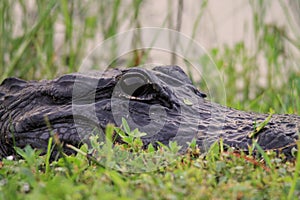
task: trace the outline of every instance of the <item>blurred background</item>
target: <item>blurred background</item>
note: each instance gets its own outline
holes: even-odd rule
[[[103,0],[99,1],[85,0],[81,1],[53,0],[46,1],[36,0],[2,0],[0,4],[0,64],[0,80],[10,76],[14,76],[26,79],[49,79],[65,73],[76,72],[87,54],[100,43],[119,33],[136,28],[149,27],[156,27],[172,29],[180,32],[197,42],[207,51],[207,55],[199,55],[199,63],[205,67],[207,63],[207,57],[211,57],[220,73],[226,90],[226,104],[232,107],[260,112],[268,112],[271,107],[278,113],[300,113],[300,68],[299,64],[300,54],[300,2],[293,0],[206,0],[163,0],[159,1],[141,0]],[[182,65],[198,87],[206,89],[204,83],[197,79],[190,70],[190,66],[177,56],[170,53],[162,52],[147,53],[143,50],[136,50],[111,63],[110,67],[131,67],[148,63],[175,64]],[[138,34],[132,43],[133,47],[137,42],[141,42]],[[106,49],[108,54],[113,54],[113,49]],[[220,98],[216,93],[214,98],[217,103]]]

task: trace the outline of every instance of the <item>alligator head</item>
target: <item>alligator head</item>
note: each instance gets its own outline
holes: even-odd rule
[[[22,148],[29,144],[33,147],[45,151],[47,147],[48,140],[52,133],[56,133],[62,143],[78,146],[92,133],[102,134],[107,124],[112,123],[120,127],[122,116],[126,119],[131,128],[139,128],[139,130],[148,133],[142,139],[145,146],[151,143],[156,146],[158,141],[164,144],[174,141],[185,148],[194,138],[201,151],[206,151],[212,143],[222,138],[225,145],[246,151],[254,140],[264,149],[272,149],[281,150],[287,155],[291,155],[291,149],[296,146],[295,142],[298,138],[300,123],[300,117],[293,115],[274,115],[264,127],[251,137],[254,130],[254,124],[263,122],[269,115],[241,111],[225,107],[211,102],[205,99],[206,95],[198,90],[183,71],[178,66],[163,66],[148,70],[141,68],[132,68],[124,70],[113,69],[102,73],[78,74],[71,74],[62,76],[54,80],[46,81],[26,81],[15,78],[6,78],[0,86],[0,153],[1,157],[9,155],[14,153],[13,149],[14,145]],[[64,150],[67,154],[73,152],[65,146]]]

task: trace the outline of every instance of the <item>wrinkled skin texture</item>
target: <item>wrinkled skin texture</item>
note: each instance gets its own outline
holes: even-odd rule
[[[241,111],[225,107],[211,102],[205,99],[206,95],[199,91],[181,69],[176,66],[164,66],[148,70],[140,68],[132,68],[124,70],[113,69],[102,73],[78,74],[71,74],[62,76],[54,80],[32,81],[26,81],[15,78],[6,78],[0,86],[0,158],[14,154],[13,145],[23,148],[28,145],[46,152],[49,137],[55,133],[63,144],[71,144],[78,147],[85,141],[91,133],[102,135],[107,123],[113,123],[120,127],[121,117],[126,118],[131,129],[137,128],[141,131],[148,133],[142,139],[145,146],[151,143],[156,146],[158,141],[164,144],[175,141],[183,147],[182,152],[186,149],[187,143],[195,139],[200,150],[204,152],[215,142],[222,138],[225,146],[233,147],[246,152],[254,140],[265,150],[274,149],[279,152],[283,152],[289,157],[297,139],[300,126],[300,117],[295,115],[278,115],[274,114],[268,124],[252,138],[248,136],[254,131],[254,123],[259,123],[265,120],[269,115]],[[64,151],[68,154],[73,152],[64,145]],[[57,154],[57,149],[54,149],[53,154]]]

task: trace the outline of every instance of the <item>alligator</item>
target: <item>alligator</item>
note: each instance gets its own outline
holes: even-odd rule
[[[132,129],[137,128],[148,135],[141,137],[145,148],[151,143],[154,147],[158,147],[158,142],[168,145],[170,141],[175,141],[182,147],[183,151],[187,149],[189,141],[195,140],[201,152],[206,152],[212,144],[222,139],[222,143],[225,149],[232,148],[236,150],[248,152],[250,146],[255,142],[264,150],[274,150],[279,153],[283,153],[288,157],[293,157],[300,130],[300,116],[285,114],[265,114],[242,111],[214,103],[207,99],[205,94],[196,88],[182,69],[177,66],[157,66],[150,70],[138,67],[123,69],[110,69],[103,72],[75,73],[63,75],[53,80],[27,81],[13,77],[5,79],[0,86],[0,157],[3,158],[9,155],[16,155],[14,147],[23,148],[28,145],[45,153],[47,148],[49,138],[55,134],[63,146],[63,150],[67,155],[75,152],[65,144],[70,144],[77,147],[86,142],[91,134],[98,134],[103,136],[107,124],[111,123],[120,126],[123,116]],[[59,150],[55,148],[52,153],[57,155]],[[115,142],[123,142],[117,138]]]

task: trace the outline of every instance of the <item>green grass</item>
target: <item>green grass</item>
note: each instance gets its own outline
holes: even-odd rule
[[[264,160],[231,151],[226,152],[217,144],[212,146],[206,156],[200,155],[195,143],[191,141],[189,154],[183,155],[176,155],[179,148],[174,142],[157,150],[150,146],[145,150],[141,150],[140,132],[131,129],[123,122],[123,130],[108,126],[107,138],[111,139],[111,131],[116,130],[126,143],[113,149],[109,144],[98,143],[97,138],[91,138],[92,149],[82,146],[77,155],[66,156],[55,162],[50,162],[51,140],[46,155],[39,156],[39,152],[28,147],[16,150],[23,159],[16,161],[4,159],[0,162],[0,199],[160,199],[297,199],[300,195],[300,153],[295,162],[283,162],[284,157],[277,157],[271,152],[260,152]],[[4,0],[0,4],[0,81],[11,75],[26,79],[54,78],[58,74],[76,71],[85,55],[88,42],[94,41],[98,34],[105,39],[117,34],[124,24],[129,28],[143,27],[139,17],[143,9],[143,1],[135,0],[128,3],[121,1],[100,1],[96,4],[89,0],[84,3],[80,1],[36,1],[32,11],[23,0],[10,1]],[[278,113],[300,114],[300,77],[299,66],[293,66],[299,62],[300,39],[292,21],[286,25],[292,29],[292,37],[286,30],[275,23],[265,23],[266,15],[270,1],[249,0],[253,15],[254,44],[255,49],[250,51],[242,41],[232,46],[210,49],[209,52],[222,76],[226,90],[226,102],[228,106],[245,110],[268,113],[271,109]],[[192,38],[196,35],[208,2],[204,0],[193,25]],[[162,20],[162,28],[172,23],[172,18],[179,16],[180,10],[172,13],[170,7],[166,18]],[[125,63],[143,64],[144,59],[138,52],[134,52]],[[62,39],[59,45],[55,44],[56,24],[63,26]],[[291,14],[286,9],[286,2],[279,0],[287,19],[292,18]],[[24,15],[19,19],[12,14],[16,5]],[[258,73],[261,67],[261,58],[266,63],[267,69],[265,74]],[[207,61],[207,56],[199,58],[205,68]],[[206,88],[203,82],[195,82],[201,88]],[[293,46],[295,54],[289,52],[289,45]],[[262,78],[266,81],[261,85],[257,80]],[[221,99],[216,92],[215,100]],[[114,49],[107,50],[113,55]],[[20,27],[15,27],[19,21]],[[178,28],[181,23],[177,22]]]
[[[0,173],[0,199],[116,199],[235,199],[246,199],[250,198],[261,199],[267,198],[276,199],[284,199],[288,196],[292,199],[300,194],[300,182],[298,177],[299,165],[292,162],[283,162],[284,157],[276,157],[272,152],[266,153],[262,151],[266,163],[259,161],[257,158],[229,150],[224,152],[218,143],[214,144],[207,153],[205,158],[199,154],[197,147],[191,144],[188,153],[184,155],[177,155],[178,147],[175,143],[168,146],[161,146],[157,152],[152,149],[141,150],[139,138],[143,134],[125,127],[123,132],[129,133],[130,140],[124,140],[125,144],[112,148],[110,143],[102,144],[91,138],[93,148],[89,150],[85,144],[79,149],[73,148],[79,153],[75,156],[67,156],[51,163],[48,167],[49,152],[43,156],[28,146],[23,150],[17,149],[18,154],[22,156],[23,160],[13,161],[5,159],[1,162]],[[113,127],[109,126],[106,133],[112,137]]]

